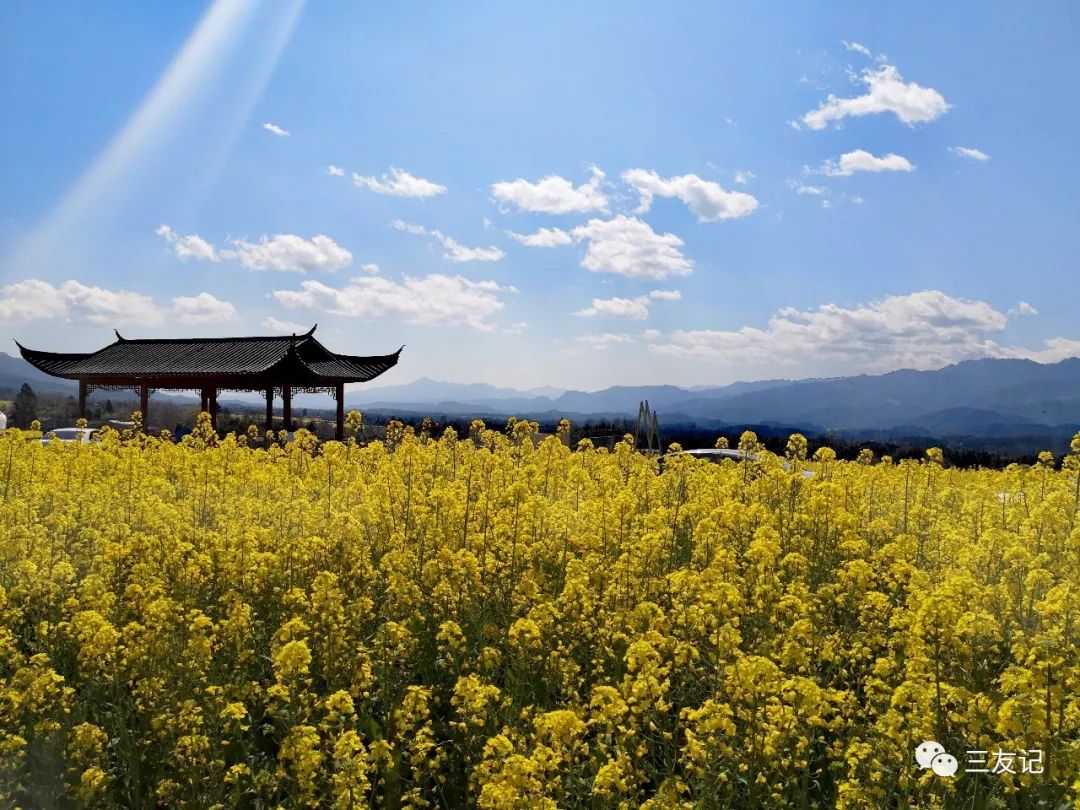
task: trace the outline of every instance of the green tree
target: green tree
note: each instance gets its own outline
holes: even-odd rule
[[[15,398],[14,402],[13,419],[15,427],[22,428],[29,428],[30,424],[37,419],[37,397],[28,383],[24,383]]]

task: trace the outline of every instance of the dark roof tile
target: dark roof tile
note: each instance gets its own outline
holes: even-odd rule
[[[326,349],[313,335],[314,329],[304,335],[226,338],[162,339],[124,339],[117,332],[117,340],[99,351],[87,354],[53,353],[19,347],[23,358],[49,375],[70,378],[106,378],[225,377],[253,384],[260,377],[270,381],[312,385],[370,380],[397,364],[401,349],[391,355],[364,357],[336,354]]]

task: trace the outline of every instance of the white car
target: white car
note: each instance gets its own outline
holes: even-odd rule
[[[46,445],[53,441],[68,443],[87,443],[95,439],[99,435],[100,431],[95,428],[88,428],[69,427],[65,428],[57,428],[44,434],[40,440],[43,445]]]
[[[747,457],[744,451],[734,448],[704,448],[680,451],[673,453],[669,453],[661,457],[661,461],[678,456],[686,456],[698,459],[703,459],[715,463],[721,463],[724,459],[741,460]],[[801,470],[802,478],[813,478],[815,474],[812,470]],[[782,465],[785,470],[790,470],[790,463],[786,461]],[[749,459],[754,460],[757,453],[749,453]]]

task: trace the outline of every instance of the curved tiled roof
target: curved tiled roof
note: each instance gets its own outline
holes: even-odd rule
[[[325,348],[313,335],[315,327],[307,333],[300,335],[209,338],[125,339],[117,333],[117,341],[93,353],[56,353],[18,347],[24,359],[47,374],[71,379],[116,378],[145,379],[149,378],[192,377],[242,378],[249,382],[262,378],[305,384],[368,381],[396,365],[401,349],[390,355],[363,357],[336,354]]]

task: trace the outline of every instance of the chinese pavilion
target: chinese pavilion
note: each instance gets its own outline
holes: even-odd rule
[[[28,349],[17,343],[23,358],[40,370],[53,376],[79,381],[79,414],[85,417],[87,395],[96,390],[138,390],[144,423],[148,425],[149,393],[155,390],[200,390],[202,407],[217,424],[218,391],[257,391],[265,394],[267,430],[272,426],[274,396],[282,397],[284,429],[292,428],[291,400],[294,393],[326,392],[336,397],[336,437],[342,440],[344,428],[344,386],[348,383],[368,382],[396,365],[403,347],[393,354],[378,356],[357,356],[333,353],[314,338],[315,327],[303,335],[223,338],[127,339],[116,332],[116,341],[93,353],[58,353]]]

